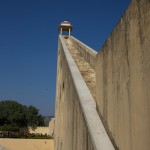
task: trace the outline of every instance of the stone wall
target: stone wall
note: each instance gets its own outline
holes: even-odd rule
[[[49,134],[53,137],[54,137],[54,133],[55,123],[55,118],[51,118],[51,119],[49,123]]]
[[[81,56],[91,64],[91,67],[92,65],[94,69],[95,65],[95,61],[97,52],[92,49],[88,46],[83,43],[77,39],[75,37],[71,36],[70,40],[73,40],[71,41],[75,44],[74,45],[78,51],[79,51]]]
[[[106,149],[110,150],[114,150],[114,149],[108,137],[101,121],[96,110],[96,105],[94,100],[89,90],[78,69],[69,51],[66,46],[62,36],[59,36],[58,50],[57,77],[57,90],[56,94],[55,123],[55,137],[54,135],[55,143],[55,150],[106,150]]]
[[[38,134],[46,135],[50,135],[49,131],[49,127],[38,127],[35,129],[29,128],[29,133]]]
[[[54,150],[54,141],[50,139],[20,139],[4,138],[0,138],[0,150]]]
[[[6,148],[0,144],[0,150],[11,150],[7,148]]]
[[[97,55],[96,62],[96,87],[97,109],[102,117],[103,118],[103,122],[108,130],[109,135],[113,138],[116,144],[120,150],[150,150],[150,0],[134,0],[129,7],[123,16],[118,24],[113,31],[100,51]]]

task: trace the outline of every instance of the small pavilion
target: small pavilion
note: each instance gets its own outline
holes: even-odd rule
[[[61,36],[63,32],[64,31],[68,31],[69,35],[70,38],[70,34],[71,32],[73,27],[72,27],[71,23],[67,21],[65,21],[61,22],[61,24],[59,25],[59,29]]]

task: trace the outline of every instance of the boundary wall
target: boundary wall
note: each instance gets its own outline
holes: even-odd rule
[[[17,139],[13,138],[0,138],[0,150],[54,150],[54,140],[50,139],[21,139],[15,138]]]
[[[36,129],[32,129],[30,126],[29,131],[29,133],[38,134],[46,135],[44,134],[49,135],[50,135],[49,131],[49,127],[39,127],[41,126],[37,127]]]

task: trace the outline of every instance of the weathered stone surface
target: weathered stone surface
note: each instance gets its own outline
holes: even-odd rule
[[[117,145],[121,150],[150,150],[150,1],[146,0],[134,0],[131,4],[122,18],[118,24],[115,28],[110,36],[100,51],[97,55],[96,66],[96,96],[99,113],[103,118],[106,125]]]
[[[0,138],[0,150],[54,150],[54,141],[50,139],[21,139],[5,138]]]
[[[108,150],[112,149],[129,150],[150,150],[150,69],[150,0],[133,0],[127,10],[98,54],[81,42],[73,37],[66,40],[60,36],[58,58],[57,82],[56,105],[55,150]],[[113,147],[106,133],[106,130],[114,146]],[[94,97],[95,103],[93,100]]]
[[[79,55],[82,57],[80,58],[82,58],[88,62],[94,69],[95,67],[95,60],[97,52],[92,49],[80,41],[74,37],[72,36],[70,39],[70,41],[72,41],[74,49],[75,50],[77,50]]]
[[[95,71],[91,64],[84,58],[83,58],[78,49],[77,50],[74,43],[71,39],[74,37],[66,39],[65,38],[66,45],[72,56],[81,74],[89,89],[94,99],[96,99],[96,80]]]
[[[55,114],[55,150],[115,150],[106,132],[98,114],[96,110],[96,105],[94,100],[79,70],[76,63],[81,61],[81,65],[81,70],[87,73],[89,69],[89,73],[93,73],[93,69],[90,66],[83,58],[79,59],[78,51],[75,50],[71,52],[74,45],[71,49],[68,44],[69,52],[62,36],[59,37],[58,58],[57,83],[56,103]],[[85,65],[85,70],[82,66],[83,65]],[[87,78],[88,81],[92,79]],[[75,60],[77,60],[75,64]],[[72,57],[71,55],[72,52]]]

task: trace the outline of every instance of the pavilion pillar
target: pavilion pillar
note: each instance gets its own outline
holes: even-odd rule
[[[70,36],[70,27],[69,29],[69,38]]]

